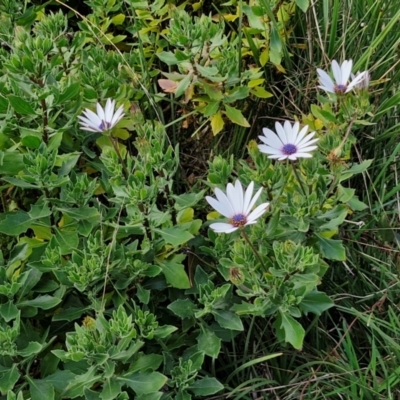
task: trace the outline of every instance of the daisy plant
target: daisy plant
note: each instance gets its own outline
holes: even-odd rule
[[[116,101],[108,98],[104,109],[99,102],[96,105],[96,113],[87,108],[83,112],[83,116],[78,116],[79,122],[82,130],[106,134],[110,133],[109,137],[123,168],[126,178],[129,176],[129,172],[124,162],[117,143],[114,137],[112,136],[111,131],[124,116],[123,104],[116,111],[115,109]]]
[[[253,210],[254,206],[261,194],[262,188],[259,189],[253,197],[254,182],[250,183],[245,192],[240,181],[236,180],[235,185],[228,183],[226,193],[216,187],[214,191],[217,199],[206,195],[206,201],[218,212],[222,215],[228,218],[228,222],[217,222],[210,225],[211,229],[218,233],[231,233],[239,229],[243,237],[249,244],[262,265],[264,265],[259,254],[245,232],[243,228],[248,225],[256,223],[258,219],[264,214],[269,206],[268,202],[260,204]]]
[[[276,133],[267,128],[263,128],[263,136],[259,136],[260,140],[265,144],[258,145],[260,152],[268,154],[268,158],[275,159],[279,161],[286,160],[290,160],[293,167],[293,170],[305,196],[306,194],[293,162],[300,158],[308,158],[312,157],[311,152],[318,147],[314,144],[320,139],[314,138],[315,132],[307,133],[309,128],[308,125],[304,126],[300,131],[300,126],[299,122],[296,122],[292,125],[289,121],[285,121],[284,124],[277,122],[275,124]]]
[[[124,115],[123,106],[121,105],[115,112],[115,101],[108,98],[106,104],[104,108],[98,102],[96,106],[97,113],[96,113],[89,109],[85,109],[83,112],[84,116],[78,116],[81,125],[81,129],[86,131],[103,133],[109,131],[121,120]]]
[[[319,76],[319,81],[320,85],[318,87],[326,91],[326,92],[341,95],[345,94],[351,91],[358,84],[365,78],[366,71],[362,72],[353,78],[351,82],[349,82],[350,77],[353,64],[352,60],[345,60],[340,66],[336,60],[333,60],[331,67],[334,80],[328,73],[321,69],[316,69]]]
[[[355,87],[359,90],[366,90],[369,88],[370,82],[370,75],[368,71],[364,71],[362,72],[358,71],[355,75],[351,73],[351,77],[354,81],[355,80],[362,74],[363,74],[363,79],[356,84]]]

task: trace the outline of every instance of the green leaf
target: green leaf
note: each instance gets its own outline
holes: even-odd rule
[[[192,396],[184,390],[182,390],[176,395],[174,400],[192,400]]]
[[[112,400],[116,398],[120,392],[121,390],[122,383],[118,382],[116,378],[111,377],[111,378],[105,380],[103,384],[103,389],[100,395],[100,399],[105,400]]]
[[[333,302],[325,293],[314,290],[306,295],[302,300],[299,306],[303,313],[307,315],[310,312],[315,314],[319,316],[325,311],[335,305]]]
[[[125,384],[135,391],[136,395],[140,396],[141,395],[156,392],[162,388],[167,381],[167,377],[157,372],[151,372],[143,373],[139,372],[137,373],[131,373],[121,376],[119,376],[116,378]]]
[[[321,252],[324,257],[328,259],[342,261],[346,260],[346,256],[345,249],[343,245],[341,240],[336,240],[324,238],[322,235],[316,234],[317,239],[318,237],[318,242]]]
[[[136,396],[135,399],[138,400],[159,400],[163,394],[162,392],[153,392],[155,393],[144,394],[140,396]]]
[[[241,111],[235,108],[229,106],[225,104],[224,107],[225,105],[226,116],[233,122],[238,125],[245,127],[250,127],[250,125],[246,119],[241,112]]]
[[[18,364],[12,364],[11,368],[6,370],[0,370],[0,391],[2,394],[6,393],[10,390],[12,390],[14,386],[17,382],[19,380],[20,374],[18,370]]]
[[[160,327],[157,327],[154,331],[154,336],[156,339],[160,339],[165,338],[169,336],[178,329],[178,328],[172,325],[164,325]]]
[[[346,180],[353,176],[353,175],[361,173],[367,170],[371,164],[373,160],[366,160],[359,164],[353,164],[351,168],[342,172],[339,182],[345,181]]]
[[[173,228],[157,229],[153,229],[153,231],[159,233],[165,241],[166,243],[171,244],[175,247],[177,247],[180,245],[184,244],[194,237],[194,236],[187,231],[187,230],[182,228],[178,226],[174,226]]]
[[[295,0],[297,6],[304,12],[306,12],[308,10],[309,6],[309,0]]]
[[[32,107],[27,101],[20,97],[13,95],[9,95],[8,98],[10,102],[11,105],[17,113],[24,115],[35,115],[36,113],[34,109]]]
[[[224,388],[224,387],[217,379],[209,377],[207,377],[196,381],[188,387],[188,390],[192,391],[196,396],[206,396],[214,394],[218,392]]]
[[[221,339],[216,336],[214,332],[208,329],[201,326],[201,332],[197,338],[198,345],[198,349],[202,351],[207,355],[215,359],[218,357],[220,351],[221,345]]]
[[[0,150],[0,174],[9,175],[17,175],[20,171],[24,169],[23,155],[18,152],[10,151],[4,152]]]
[[[210,99],[218,104],[219,104],[219,101],[223,99],[223,95],[220,89],[217,87],[213,85],[208,84],[204,82],[202,82],[202,86],[204,90]]]
[[[19,351],[18,354],[26,358],[39,353],[42,351],[43,347],[40,343],[36,342],[29,342],[28,346],[22,350]]]
[[[137,292],[137,296],[141,303],[146,304],[148,304],[149,303],[151,291],[147,289],[144,289],[140,284],[136,284]]]
[[[69,370],[57,370],[56,372],[46,377],[44,380],[49,383],[59,392],[63,392],[64,390],[68,385],[76,376],[74,373]]]
[[[170,66],[173,65],[178,64],[179,62],[175,55],[171,52],[164,52],[164,51],[156,54],[159,59],[163,62]]]
[[[215,319],[222,328],[224,328],[232,330],[242,331],[244,330],[242,322],[240,319],[240,317],[236,314],[232,312],[224,310],[213,310],[212,312],[215,318]]]
[[[80,93],[81,85],[79,82],[75,82],[70,85],[61,93],[57,102],[57,104],[63,105],[67,102],[78,97],[79,93]]]
[[[353,196],[347,203],[348,206],[354,211],[361,211],[369,207],[363,202],[359,200],[357,196]]]
[[[18,308],[13,304],[12,300],[9,300],[9,301],[0,305],[0,314],[5,321],[8,322],[13,319],[15,319],[18,314]]]
[[[57,166],[61,166],[59,170],[58,171],[58,176],[65,176],[69,174],[72,169],[73,168],[74,168],[80,157],[82,153],[78,152],[72,152],[70,153],[57,156],[56,164]]]
[[[322,218],[327,219],[330,221],[318,227],[319,231],[329,231],[337,229],[343,222],[347,215],[348,210],[346,206],[344,205],[338,205],[332,210],[331,210],[318,218]],[[327,215],[330,214],[329,216]]]
[[[250,88],[246,86],[239,86],[235,88],[231,92],[225,95],[224,100],[225,104],[227,102],[229,103],[244,99],[248,97],[250,92]]]
[[[175,97],[177,98],[184,94],[186,90],[189,86],[192,80],[192,74],[189,74],[185,76],[185,78],[180,81],[176,89],[175,93]]]
[[[60,303],[62,299],[60,298],[51,296],[46,294],[47,295],[42,295],[37,297],[34,299],[30,300],[26,300],[19,303],[17,304],[21,307],[29,306],[33,307],[37,307],[46,310],[50,309],[54,307]]]
[[[4,114],[7,113],[8,109],[8,103],[7,98],[1,95],[0,96],[0,114]]]
[[[162,271],[168,283],[172,286],[176,288],[183,289],[187,289],[190,287],[190,283],[184,267],[184,266],[179,262],[183,260],[182,255],[175,256],[170,260],[164,260],[156,259],[157,264],[162,268]]]
[[[316,105],[312,104],[311,107],[311,111],[313,115],[317,118],[321,120],[325,123],[330,123],[328,122],[334,123],[338,123],[338,122],[335,116],[331,113],[327,111],[322,109]],[[307,1],[309,0],[305,0]]]
[[[251,94],[255,95],[256,97],[265,99],[273,97],[273,94],[269,92],[264,88],[260,86],[257,86],[251,89]]]
[[[146,355],[142,353],[140,353],[137,359],[135,359],[129,369],[129,373],[144,372],[154,371],[158,369],[161,364],[163,360],[163,356],[158,354],[154,354],[154,353]]]
[[[187,299],[180,299],[176,300],[167,306],[168,310],[169,309],[176,315],[183,319],[184,318],[189,318],[194,316],[195,311],[197,311],[197,309],[194,303],[190,300],[186,298]]]
[[[16,236],[26,232],[31,225],[31,219],[28,213],[20,210],[4,214],[0,217],[6,217],[0,221],[0,232],[12,236]]]
[[[89,388],[96,382],[101,381],[101,375],[96,374],[97,366],[91,366],[87,371],[87,372],[81,375],[76,375],[74,379],[69,381],[68,384],[61,394],[61,398],[70,398],[72,399],[79,396],[82,396],[85,388]]]
[[[52,400],[55,398],[55,394],[54,387],[49,383],[44,380],[30,378],[27,374],[26,378],[29,383],[31,398],[31,400]]]
[[[37,149],[43,141],[43,134],[41,131],[20,127],[20,129],[21,143],[25,146],[33,149]]]
[[[305,331],[301,324],[288,314],[284,313],[281,310],[278,315],[277,319],[274,325],[277,330],[278,336],[284,339],[284,341],[289,343],[295,348],[299,350],[302,348],[303,342],[305,335]]]
[[[61,254],[62,255],[71,254],[72,250],[76,249],[78,246],[79,240],[78,233],[75,231],[62,231],[58,229],[56,229],[55,240],[59,247]]]

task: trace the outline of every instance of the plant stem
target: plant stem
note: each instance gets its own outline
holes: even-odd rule
[[[259,253],[255,247],[250,240],[248,236],[245,231],[244,226],[243,228],[242,226],[240,230],[243,237],[249,245],[253,251],[256,257],[264,269],[265,271],[266,269],[265,265]]]
[[[125,177],[127,180],[129,176],[129,172],[127,168],[119,150],[118,145],[112,135],[110,135],[110,140],[114,148],[121,163],[125,176]]]
[[[297,170],[293,161],[291,161],[291,166],[292,164],[294,174],[297,180],[298,181],[304,196],[307,196],[304,187]]]

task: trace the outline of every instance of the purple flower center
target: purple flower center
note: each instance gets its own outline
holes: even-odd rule
[[[338,84],[337,86],[336,84],[334,91],[335,89],[335,93],[340,94],[341,94],[345,93],[347,89],[347,85]]]
[[[111,123],[103,120],[100,125],[99,128],[99,129],[103,131],[108,130],[110,129],[111,125]]]
[[[295,145],[291,144],[285,144],[282,149],[282,152],[286,155],[291,155],[297,152],[297,147]]]
[[[230,219],[230,223],[235,227],[240,227],[245,225],[247,221],[246,216],[243,214],[236,214]]]

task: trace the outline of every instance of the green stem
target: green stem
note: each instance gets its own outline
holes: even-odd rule
[[[265,271],[266,269],[265,265],[259,253],[255,247],[250,240],[248,236],[245,231],[244,226],[243,228],[242,226],[240,230],[243,237],[249,245],[253,251],[256,257],[264,269]]]
[[[110,136],[110,140],[113,146],[120,161],[125,175],[125,177],[127,180],[129,176],[129,172],[122,157],[117,144],[115,140],[111,134]]]
[[[307,196],[304,187],[297,170],[293,161],[291,161],[291,166],[292,164],[294,174],[297,180],[298,181],[304,196]]]

